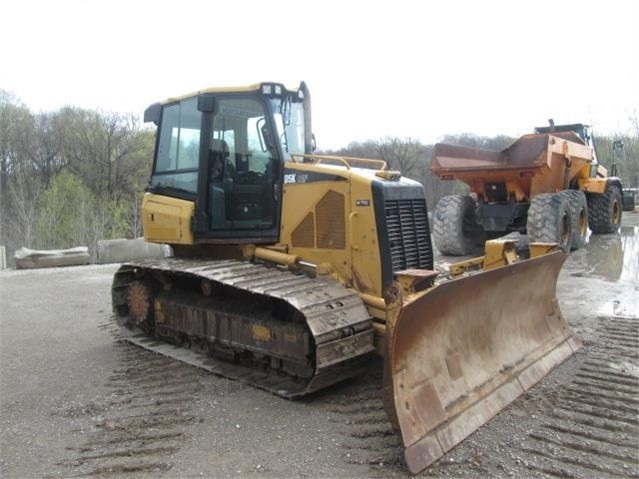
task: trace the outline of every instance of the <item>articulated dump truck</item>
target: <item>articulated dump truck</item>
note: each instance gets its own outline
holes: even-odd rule
[[[503,151],[491,151],[444,144],[436,144],[429,169],[443,180],[460,180],[468,185],[471,194],[445,196],[437,203],[434,215],[433,236],[437,247],[444,255],[467,255],[487,239],[515,232],[527,234],[530,242],[556,242],[566,251],[579,249],[585,244],[589,227],[596,234],[617,232],[620,226],[622,211],[622,185],[619,178],[608,175],[608,171],[598,163],[589,127],[582,124],[570,124],[536,128],[534,134],[524,135]]]
[[[369,367],[374,353],[385,357],[383,396],[388,417],[401,436],[408,468],[415,474],[434,462],[574,353],[581,346],[562,317],[556,297],[556,282],[566,254],[553,244],[533,244],[526,254],[517,251],[512,240],[489,241],[485,256],[457,264],[451,271],[438,275],[435,269],[423,186],[388,168],[384,161],[315,155],[309,90],[303,82],[296,90],[272,82],[237,88],[211,88],[150,105],[144,117],[158,126],[152,175],[142,204],[145,240],[172,245],[174,257],[126,263],[115,274],[112,290],[114,314],[126,338],[137,345],[187,362],[223,376],[243,381],[285,398],[297,398],[350,378]]]

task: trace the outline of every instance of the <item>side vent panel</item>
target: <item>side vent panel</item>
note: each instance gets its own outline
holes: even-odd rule
[[[314,248],[314,243],[315,232],[314,225],[314,215],[311,211],[292,233],[291,238],[293,247]]]
[[[345,209],[345,201],[343,195],[331,190],[324,196],[316,206],[317,222],[317,247],[327,249],[344,249],[346,245]]]

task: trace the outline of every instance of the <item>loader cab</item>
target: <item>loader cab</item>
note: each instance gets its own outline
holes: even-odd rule
[[[549,119],[549,126],[545,127],[535,127],[535,134],[544,134],[551,133],[549,134],[564,132],[574,132],[585,144],[590,144],[592,139],[589,125],[581,124],[582,123],[559,125],[555,125],[553,121]]]
[[[565,136],[564,133],[574,133],[581,141],[592,149],[594,158],[594,163],[598,164],[596,153],[595,139],[590,126],[581,123],[560,125],[555,125],[552,118],[548,127],[537,127],[533,130],[535,134],[554,134],[558,136]],[[574,138],[570,138],[569,139],[574,140]]]
[[[148,190],[152,193],[195,202],[195,214],[192,226],[196,243],[222,243],[227,244],[276,242],[279,236],[283,164],[294,153],[308,153],[311,143],[309,109],[310,94],[303,83],[297,91],[287,90],[282,84],[264,83],[249,87],[233,89],[209,89],[160,104],[151,105],[145,113],[145,121],[154,121],[157,126],[156,146],[153,170]]]

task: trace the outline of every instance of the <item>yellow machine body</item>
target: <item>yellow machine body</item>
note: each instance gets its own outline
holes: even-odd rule
[[[144,237],[146,241],[158,243],[189,245],[193,245],[195,241],[191,226],[196,205],[193,202],[175,198],[147,193],[143,196],[142,215]]]
[[[216,220],[205,217],[198,202],[225,197],[224,212],[228,213],[247,191],[254,195],[254,185],[203,196],[204,181],[191,201],[167,188],[147,192],[142,203],[145,240],[173,245],[175,258],[123,265],[113,282],[113,306],[131,341],[152,349],[149,334],[181,341],[188,335],[190,347],[209,353],[218,347],[231,358],[251,356],[266,367],[244,374],[244,363],[237,366],[211,366],[211,359],[199,360],[189,351],[162,346],[161,351],[218,373],[242,378],[282,396],[295,397],[312,392],[356,373],[365,367],[367,355],[374,350],[385,358],[384,401],[389,418],[402,438],[410,471],[419,472],[470,434],[578,349],[579,345],[561,315],[556,296],[556,280],[566,255],[551,245],[533,245],[534,257],[521,259],[511,241],[489,243],[484,257],[456,265],[449,275],[438,275],[434,267],[423,186],[387,169],[384,161],[320,156],[307,153],[283,155],[278,184],[265,183],[278,201],[276,239],[247,228],[245,238],[239,228],[230,236],[205,232]],[[259,204],[246,202],[247,209],[239,212],[242,222],[228,219],[226,225],[245,225],[251,207],[260,212]],[[201,109],[214,117],[223,109],[201,97]],[[282,376],[254,379],[268,367],[289,374],[291,381]],[[276,90],[258,86],[234,91],[272,95]],[[262,128],[265,143],[270,135]],[[232,111],[237,118],[246,113]]]

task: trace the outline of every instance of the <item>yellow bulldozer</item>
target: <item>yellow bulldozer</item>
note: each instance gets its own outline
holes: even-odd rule
[[[567,255],[553,244],[531,244],[529,255],[518,253],[511,240],[487,242],[485,256],[459,264],[449,274],[435,271],[424,188],[378,160],[315,155],[309,90],[303,82],[295,89],[267,82],[240,88],[210,88],[150,105],[143,118],[157,125],[156,145],[151,178],[142,203],[145,240],[172,245],[174,257],[125,263],[115,274],[112,290],[114,314],[128,340],[143,347],[292,399],[352,377],[370,366],[372,354],[384,356],[384,408],[403,441],[407,466],[413,473],[423,470],[523,393],[581,347],[562,317],[555,292],[558,274]]]

